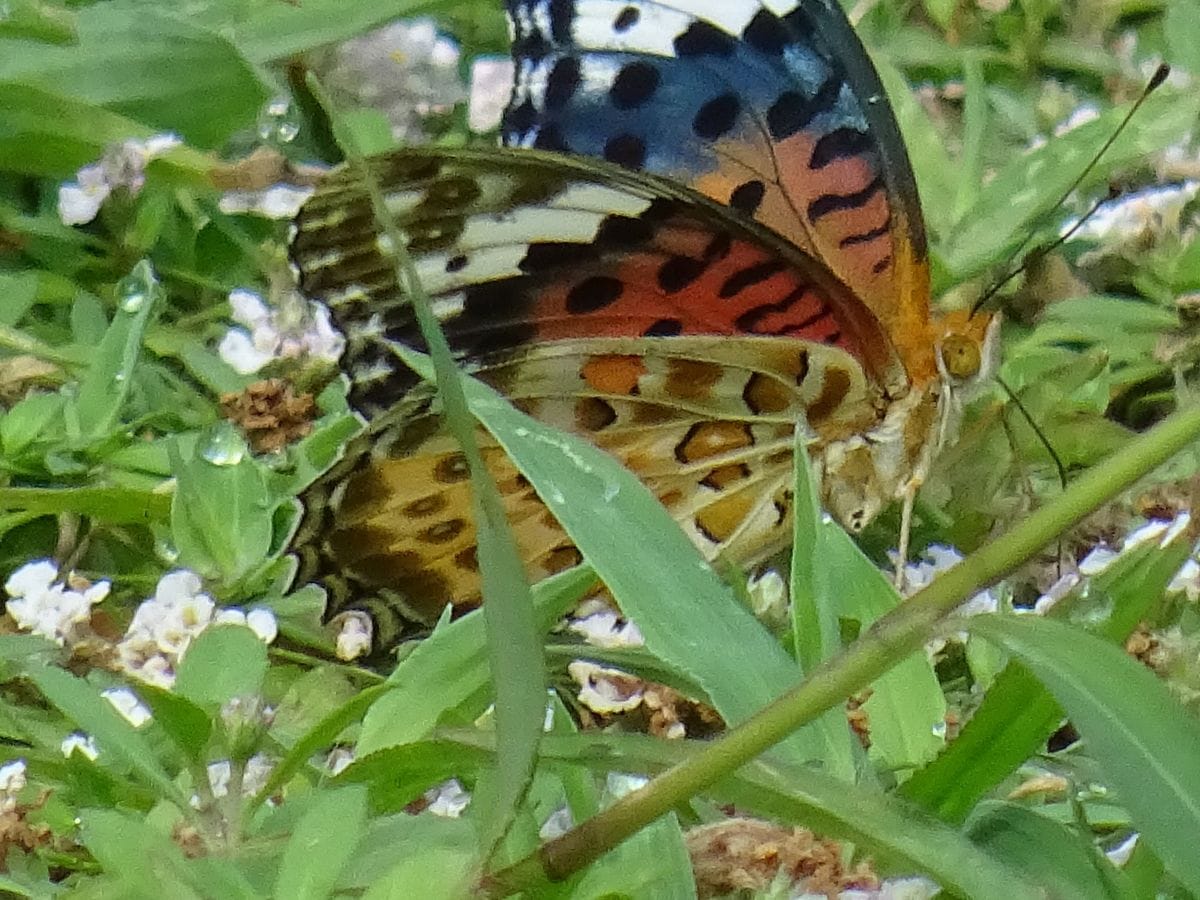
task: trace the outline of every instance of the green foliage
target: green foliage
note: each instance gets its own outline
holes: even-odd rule
[[[789,618],[756,620],[736,579],[709,568],[642,483],[595,447],[530,419],[438,356],[396,359],[437,382],[460,436],[486,428],[540,493],[588,562],[529,589],[482,471],[475,472],[488,611],[442,622],[381,672],[336,661],[321,590],[304,584],[288,551],[303,517],[296,496],[339,460],[363,427],[328,365],[270,364],[317,400],[308,429],[267,453],[223,417],[221,397],[253,382],[220,353],[238,287],[287,303],[286,224],[221,203],[234,188],[256,188],[339,152],[303,72],[331,45],[402,15],[433,15],[469,57],[507,49],[499,4],[214,0],[182,5],[13,1],[0,16],[0,576],[47,557],[59,563],[58,597],[85,599],[90,582],[112,581],[112,596],[84,609],[63,644],[30,634],[0,634],[0,757],[24,761],[28,785],[0,785],[7,824],[0,891],[20,897],[455,897],[520,889],[559,897],[695,896],[684,832],[724,817],[719,804],[844,841],[846,858],[869,859],[882,876],[925,874],[959,897],[1143,897],[1200,895],[1197,608],[1168,586],[1194,549],[1191,530],[1134,546],[1040,617],[1015,613],[1047,587],[1050,565],[999,590],[996,614],[938,621],[962,595],[903,602],[879,564],[896,539],[896,515],[884,515],[857,543],[820,515],[808,467],[798,455]],[[971,303],[1024,246],[1044,246],[1116,180],[1135,186],[1187,177],[1200,110],[1192,90],[1169,83],[1154,95],[1058,212],[1055,206],[1111,135],[1158,57],[1200,78],[1198,2],[880,3],[866,6],[860,32],[877,54],[924,196],[936,290],[946,307]],[[1059,496],[1058,463],[1070,479],[1135,445],[1135,433],[1195,399],[1200,254],[1191,193],[1164,208],[1146,201],[1133,225],[1087,228],[1006,289],[1002,378],[1037,430],[994,385],[966,408],[961,439],[942,453],[922,493],[913,545],[949,542],[970,553]],[[721,741],[651,739],[615,715],[608,733],[577,726],[570,659],[611,664],[713,707],[729,730]],[[562,617],[600,581],[643,632],[645,648],[605,651],[554,632]],[[118,642],[151,615],[134,611],[176,567],[198,573],[204,586],[177,599],[159,646]],[[60,188],[83,187],[100,160],[133,170],[72,227],[59,212]],[[338,96],[337,137],[375,152],[394,140],[379,111]],[[1198,464],[1194,448],[1148,476],[1153,506],[1176,510]],[[282,637],[270,647],[233,613],[200,631],[215,606],[273,612]],[[473,797],[461,819],[418,812],[451,777]],[[428,125],[449,146],[474,142],[461,104]],[[1112,541],[1137,523],[1126,497],[1095,527]],[[872,741],[864,749],[846,723],[847,686],[857,693]],[[1131,633],[1149,640],[1156,676],[1120,649]],[[1122,869],[1103,852],[1136,830],[1138,849]],[[1054,127],[1082,105],[1095,106],[1096,120],[1057,136]],[[265,183],[245,157],[264,145],[279,157]],[[1065,717],[1083,737],[1068,751],[1046,748]],[[138,725],[117,710],[130,686],[151,717]],[[922,644],[970,630],[965,649],[926,654]],[[543,827],[559,809],[578,827],[543,844]],[[87,752],[60,750],[74,732],[94,739]],[[1012,569],[1038,549],[1029,545],[989,570]],[[146,140],[166,132],[182,142],[151,153]],[[1064,785],[1057,793],[1027,790],[1048,776]],[[1069,493],[1063,522],[1088,511]],[[354,750],[349,767],[330,767],[330,753]],[[1096,540],[1062,535],[1082,555]],[[630,772],[653,780],[630,793]]]

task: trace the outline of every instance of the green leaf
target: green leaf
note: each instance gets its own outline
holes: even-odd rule
[[[1166,38],[1169,62],[1188,71],[1194,76],[1200,73],[1200,0],[1173,0],[1166,5],[1163,27],[1163,33]]]
[[[931,662],[923,650],[903,659],[871,685],[871,694],[865,703],[871,738],[870,757],[903,780],[913,770],[929,762],[944,746],[945,698]],[[897,606],[902,601],[894,587],[877,567],[868,560],[846,533],[834,523],[822,521],[823,564],[838,575],[836,596],[839,603],[838,615],[858,623],[860,633]]]
[[[473,826],[469,819],[401,813],[397,815],[371,819],[360,844],[338,882],[338,890],[354,892],[369,888],[376,893],[370,896],[405,900],[410,897],[426,897],[429,890],[446,890],[449,896],[457,898],[467,896],[468,881],[457,883],[453,873],[470,873],[477,857],[477,844]]]
[[[443,717],[457,712],[472,719],[482,712],[488,701],[490,680],[483,617],[472,613],[452,622],[439,624],[430,636],[416,645],[411,654],[401,661],[387,681],[393,690],[372,706],[365,719],[357,747],[360,754],[369,754],[381,749],[417,740],[427,735]],[[577,602],[583,591],[595,583],[595,576],[585,567],[577,567],[533,586],[534,611],[541,633],[547,632]]]
[[[177,484],[171,507],[171,525],[181,564],[195,571],[203,577],[217,578],[231,584],[250,573],[261,562],[271,544],[273,529],[270,498],[263,472],[250,456],[242,438],[229,423],[222,423],[199,443],[192,458],[182,461],[177,447],[171,448]]]
[[[29,271],[25,272],[0,272],[0,326],[15,326],[20,322],[38,297],[39,276],[37,272]],[[3,88],[0,86],[0,98],[3,98]],[[4,151],[0,150],[0,156]]]
[[[112,707],[93,686],[59,669],[50,667],[28,668],[28,676],[48,699],[79,727],[96,739],[102,754],[111,753],[122,760],[163,798],[170,799],[182,808],[188,802],[160,764],[153,749],[143,736]]]
[[[1122,650],[1101,639],[1056,621],[1031,617],[980,616],[970,621],[971,631],[997,643],[1021,658],[1054,695],[1086,741],[1089,754],[1098,761],[1144,836],[1162,860],[1167,870],[1194,892],[1200,893],[1200,867],[1196,866],[1195,850],[1200,840],[1200,723],[1183,709],[1164,684]]]
[[[80,385],[76,408],[80,430],[86,438],[101,438],[114,427],[133,381],[134,368],[139,358],[144,333],[157,304],[163,300],[163,291],[148,262],[142,260],[117,287],[117,310]]]
[[[172,15],[167,7],[155,7],[140,3],[103,3],[78,10],[78,44],[59,47],[28,40],[0,39],[0,81],[16,81],[108,108],[157,129],[178,132],[196,147],[211,148],[222,144],[235,131],[253,121],[269,94],[254,68],[226,38],[195,23]],[[87,135],[84,122],[75,127],[76,134]]]
[[[123,897],[153,900],[167,896],[181,900],[199,900],[209,895],[188,871],[182,852],[168,837],[131,815],[117,810],[93,809],[82,811],[80,828],[83,842],[107,873],[121,879]]]
[[[14,457],[36,440],[61,436],[63,430],[62,415],[65,400],[60,393],[48,394],[30,393],[0,416],[0,445],[8,456]]]
[[[243,624],[210,626],[191,642],[178,667],[174,689],[180,695],[203,709],[218,707],[236,697],[249,697],[259,693],[267,667],[267,649],[265,643]]]
[[[179,693],[147,684],[138,684],[136,691],[139,698],[150,709],[154,722],[161,727],[183,753],[193,761],[200,761],[212,731],[212,722],[208,713],[199,706],[193,703]]]
[[[830,576],[836,570],[828,565],[826,558],[829,549],[819,499],[819,485],[813,473],[803,438],[798,432],[794,440],[794,508],[790,585],[792,633],[796,656],[801,672],[809,672],[842,649],[837,604]],[[857,768],[853,735],[842,709],[834,708],[823,714],[816,723],[825,745],[821,761],[826,770],[848,781],[854,780]]]
[[[317,795],[297,825],[283,852],[273,896],[293,900],[322,900],[329,896],[342,869],[350,858],[362,836],[367,816],[367,793],[365,788],[353,786],[323,791]]]
[[[669,814],[652,823],[589,866],[578,881],[572,887],[570,896],[579,900],[601,900],[618,896],[653,897],[657,900],[693,900],[697,896],[691,861],[676,814]]]
[[[1045,214],[1088,165],[1128,110],[1118,107],[1006,165],[981,191],[977,200],[957,227],[948,232],[940,250],[944,263],[958,281],[967,279],[999,260],[1028,234],[1032,223]],[[1200,108],[1197,102],[1175,96],[1151,96],[1140,112],[1091,171],[1084,186],[1098,184],[1123,166],[1140,163],[1149,155],[1177,141],[1191,129]]]
[[[1063,720],[1061,707],[1023,664],[1013,661],[999,676],[964,729],[941,756],[900,787],[902,794],[949,822],[961,822],[984,796],[1034,753]],[[1108,570],[1092,579],[1088,589],[1089,603],[1085,614],[1101,634],[1114,641],[1122,641],[1162,598],[1167,585],[1186,557],[1190,547],[1182,535],[1164,550],[1151,543],[1123,555]],[[1073,606],[1067,599],[1051,610],[1051,616],[1066,615]]]
[[[1010,803],[989,802],[981,805],[967,825],[967,833],[973,841],[1046,890],[1048,896],[1065,900],[1132,900],[1134,896],[1122,887],[1120,874],[1095,847],[1092,842],[1032,810]]]
[[[0,81],[0,171],[61,178],[71,177],[80,167],[98,160],[108,144],[130,138],[148,138],[150,129],[120,115],[56,92],[53,85],[43,87]],[[0,48],[6,43],[0,38]]]

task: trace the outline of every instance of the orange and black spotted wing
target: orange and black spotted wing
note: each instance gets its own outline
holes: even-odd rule
[[[789,532],[792,433],[805,422],[818,442],[838,440],[878,424],[888,391],[905,382],[903,369],[871,313],[825,268],[776,235],[681,187],[611,167],[532,153],[405,150],[372,161],[442,326],[462,363],[541,421],[587,436],[643,478],[710,559],[723,554],[747,562],[780,545]],[[299,214],[292,251],[304,293],[327,304],[348,341],[344,365],[352,380],[352,403],[371,420],[370,430],[354,453],[310,492],[300,542],[307,575],[331,586],[335,606],[361,605],[402,620],[430,623],[447,603],[466,609],[480,601],[469,490],[461,455],[443,427],[434,394],[396,359],[392,346],[422,347],[409,298],[398,288],[389,243],[379,236],[362,189],[351,174],[333,175]],[[486,433],[479,436],[502,495],[531,577],[537,578],[579,561],[578,553],[527,483]]]
[[[837,3],[826,0],[507,0],[517,70],[512,97],[501,127],[506,144],[580,154],[671,177],[763,223],[819,259],[877,315],[915,380],[934,375],[929,326],[929,290],[924,225],[912,171],[898,128],[872,64]]]

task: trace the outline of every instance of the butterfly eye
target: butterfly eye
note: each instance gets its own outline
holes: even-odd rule
[[[980,370],[982,361],[980,348],[978,342],[959,334],[949,334],[942,340],[941,351],[942,359],[946,372],[956,379],[967,379],[976,375]]]

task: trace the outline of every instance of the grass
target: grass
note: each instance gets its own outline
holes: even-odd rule
[[[480,423],[534,485],[563,494],[554,510],[590,564],[525,589],[494,512],[480,532],[489,610],[442,623],[383,672],[335,661],[320,589],[296,582],[289,546],[302,514],[296,498],[361,429],[329,364],[281,367],[299,389],[317,394],[311,430],[278,453],[257,455],[221,414],[221,396],[252,384],[217,353],[239,287],[283,298],[285,226],[252,214],[223,211],[215,183],[251,185],[258,126],[275,154],[299,165],[337,152],[293,56],[354,36],[403,12],[431,14],[460,41],[462,60],[506,50],[501,16],[487,4],[382,4],[212,2],[184,10],[20,2],[0,28],[0,574],[45,558],[112,593],[80,614],[65,647],[9,623],[0,639],[0,759],[24,760],[23,781],[0,770],[0,888],[17,896],[373,897],[400,895],[695,896],[686,832],[723,818],[722,806],[836,839],[885,878],[922,873],[958,897],[1182,897],[1200,895],[1196,606],[1168,586],[1194,548],[1191,528],[1154,536],[1075,585],[1045,618],[1006,614],[1049,588],[1061,545],[1069,557],[1190,507],[1196,441],[1194,299],[1200,272],[1191,193],[1106,210],[1004,292],[1003,377],[1042,435],[991,385],[968,406],[960,441],[941,454],[920,501],[914,545],[953,544],[969,558],[903,603],[879,569],[898,530],[891,510],[855,542],[812,510],[799,516],[791,573],[797,620],[822,622],[821,633],[756,618],[738,597],[743,585],[708,569],[640,482],[602,453],[526,417],[435,356],[396,359],[436,380],[464,438]],[[1199,6],[1192,0],[1156,3],[1038,2],[995,9],[931,1],[917,7],[884,0],[855,8],[901,121],[925,203],[939,302],[963,306],[994,280],[1024,240],[1041,247],[1115,181],[1130,192],[1194,175]],[[682,691],[677,710],[712,707],[728,727],[718,739],[656,740],[619,716],[587,729],[565,664],[576,657],[602,662]],[[71,228],[58,215],[59,188],[121,141],[174,131],[184,143],[149,161],[138,191],[114,190],[90,222]],[[571,641],[553,628],[599,576],[646,638],[641,651],[610,651]],[[334,132],[352,160],[391,141],[380,114],[337,95]],[[1160,58],[1176,69],[1060,211],[1053,206],[1108,138]],[[212,606],[272,611],[281,636],[269,646],[235,621],[198,631]],[[201,586],[176,584],[170,623],[132,618],[167,571],[195,571]],[[453,777],[471,793],[462,818],[413,813],[428,791]],[[945,621],[953,607],[1004,576],[997,614]],[[425,124],[448,147],[473,141],[462,104]],[[153,718],[135,727],[103,695],[131,686]],[[140,625],[191,643],[183,655],[128,638]],[[852,694],[865,712],[871,747],[855,739],[843,707]],[[1117,868],[1103,854],[1133,832],[1141,835],[1129,863]],[[1066,716],[1083,738],[1063,750],[1046,747]],[[541,826],[563,806],[576,826],[546,841]],[[287,112],[263,119],[263,104],[292,87],[298,96]],[[94,738],[96,756],[59,749],[72,732]],[[159,655],[173,662],[172,686],[132,678],[154,676]],[[1060,135],[1054,128],[1082,106],[1097,117]],[[1135,631],[1149,669],[1119,648]],[[619,790],[618,772],[651,779],[638,791]],[[329,767],[330,750],[355,752],[345,770]],[[923,648],[933,638],[952,641],[931,658]],[[1048,443],[1069,475],[1064,491]]]

